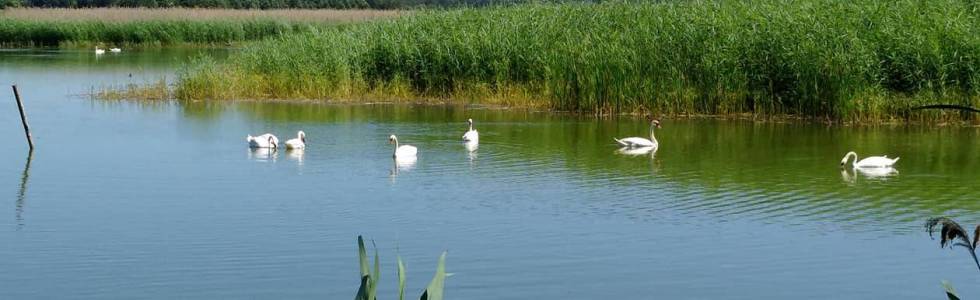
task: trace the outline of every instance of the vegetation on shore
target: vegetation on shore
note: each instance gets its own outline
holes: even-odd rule
[[[427,7],[485,6],[484,5],[528,2],[528,0],[0,0],[0,8],[9,7],[49,7],[72,8],[115,7],[134,7],[157,8],[182,7],[199,8],[263,9],[282,9],[286,8],[299,9],[349,9],[354,8],[389,9]]]
[[[758,0],[754,1],[530,5],[428,12],[393,19],[282,37],[258,43],[220,63],[202,57],[179,79],[176,94],[183,99],[290,99],[347,99],[377,96],[386,97],[434,98],[544,106],[560,110],[602,112],[656,111],[661,113],[708,114],[755,113],[877,120],[906,115],[909,107],[940,102],[976,106],[980,99],[980,12],[973,2],[962,0],[921,1]],[[915,112],[929,117],[937,112]]]
[[[231,43],[255,40],[291,33],[314,32],[335,26],[339,24],[397,16],[399,12],[393,11],[351,10],[347,11],[327,10],[292,10],[248,11],[193,9],[115,9],[70,10],[62,9],[10,9],[0,12],[0,46],[66,46],[123,45],[160,46],[187,44],[224,45]]]

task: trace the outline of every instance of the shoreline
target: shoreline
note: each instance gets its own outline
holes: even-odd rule
[[[648,118],[652,114],[646,109],[635,109],[631,112],[608,113],[562,110],[549,107],[543,103],[532,105],[521,105],[494,103],[485,103],[478,101],[444,98],[405,98],[392,96],[387,100],[381,100],[385,96],[374,95],[342,99],[266,98],[248,98],[216,100],[212,99],[180,99],[175,96],[176,92],[171,88],[165,89],[166,96],[161,96],[160,84],[166,84],[162,80],[154,85],[128,85],[125,90],[106,88],[99,89],[91,88],[92,92],[76,95],[94,101],[170,102],[211,103],[269,103],[292,104],[312,104],[340,106],[404,105],[409,106],[450,107],[463,107],[468,109],[515,110],[528,112],[587,117],[598,119],[621,118]],[[715,114],[691,113],[653,113],[653,117],[665,119],[737,121],[776,124],[817,124],[840,127],[915,126],[942,127],[958,127],[967,128],[980,127],[980,118],[970,120],[954,119],[956,114],[952,111],[946,111],[943,117],[931,119],[924,117],[903,119],[893,115],[885,119],[861,120],[835,120],[829,116],[806,116],[790,114],[773,114],[746,112]],[[513,103],[527,103],[517,101]]]

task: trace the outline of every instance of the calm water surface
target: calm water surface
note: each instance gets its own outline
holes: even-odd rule
[[[10,88],[0,89],[0,135],[7,138],[0,151],[0,241],[0,299],[109,298],[144,299],[289,298],[347,299],[353,296],[359,283],[355,239],[359,234],[375,240],[383,262],[381,297],[396,298],[395,254],[400,253],[407,263],[409,289],[415,296],[431,278],[439,252],[449,250],[447,296],[451,299],[595,299],[612,297],[682,299],[886,299],[890,298],[943,299],[940,280],[949,279],[965,298],[980,298],[980,273],[964,250],[944,250],[921,229],[926,217],[950,214],[970,226],[980,220],[980,129],[905,127],[856,128],[740,121],[665,120],[657,135],[662,145],[658,152],[635,155],[619,153],[611,138],[646,134],[647,123],[632,119],[601,120],[554,114],[478,108],[375,105],[340,106],[311,103],[196,103],[95,101],[79,96],[97,87],[172,78],[180,64],[200,50],[128,52],[96,58],[88,51],[0,51],[0,82],[19,84],[39,148],[28,157]],[[896,173],[881,177],[839,169],[838,162],[846,151],[901,156]],[[272,132],[289,139],[300,129],[308,134],[306,152],[256,153],[245,148],[244,135]],[[386,138],[391,133],[420,148],[420,158],[414,165],[394,165]],[[471,116],[482,134],[480,147],[471,153],[458,140]]]

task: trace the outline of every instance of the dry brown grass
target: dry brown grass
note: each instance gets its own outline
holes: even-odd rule
[[[0,19],[6,18],[26,20],[45,21],[74,21],[97,20],[112,22],[120,22],[154,20],[242,20],[269,19],[306,22],[350,22],[365,21],[374,19],[395,17],[407,12],[394,10],[376,10],[354,9],[348,10],[316,9],[243,10],[227,9],[171,8],[152,9],[148,8],[93,8],[77,9],[55,8],[11,8],[0,11]]]

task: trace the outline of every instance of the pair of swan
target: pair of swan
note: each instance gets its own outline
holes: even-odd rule
[[[651,119],[650,124],[650,139],[643,138],[639,137],[631,137],[620,139],[613,138],[619,145],[625,148],[657,148],[659,144],[654,134],[654,130],[657,128],[661,128],[660,121],[656,119]]]
[[[393,158],[412,158],[417,157],[418,150],[417,147],[410,145],[400,145],[396,136],[391,134],[388,139],[389,144],[394,144]],[[479,135],[478,131],[474,129],[473,124],[474,123],[472,119],[468,119],[469,130],[464,133],[462,139],[466,144],[467,149],[471,151],[475,151],[479,140]]]
[[[623,148],[620,152],[626,154],[642,153],[643,154],[657,148],[659,144],[655,136],[654,132],[656,128],[661,128],[660,121],[656,119],[651,119],[650,124],[650,139],[635,137],[631,137],[620,139],[613,138]],[[850,151],[843,158],[840,163],[843,167],[853,155],[852,167],[856,168],[890,168],[901,158],[897,157],[893,159],[884,156],[872,156],[859,160],[856,152]],[[631,151],[633,150],[645,150],[643,151]]]
[[[279,139],[274,135],[270,133],[266,133],[258,136],[247,135],[246,140],[250,148],[267,148],[278,149],[279,145]],[[304,149],[306,141],[304,131],[298,131],[297,138],[291,139],[286,141],[285,145],[287,149]]]
[[[98,54],[103,54],[107,51],[104,49],[102,49],[97,46],[95,48],[95,54],[100,55]],[[120,48],[110,48],[109,51],[114,53],[118,53],[122,51]]]

